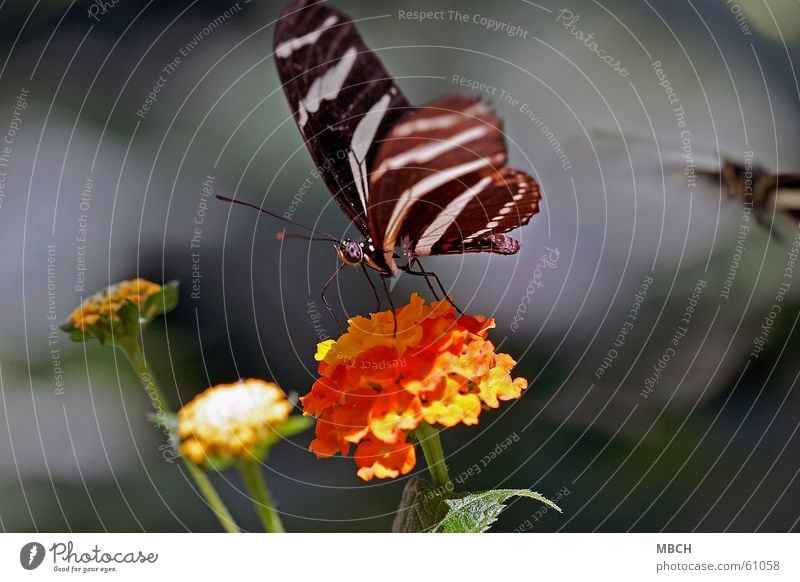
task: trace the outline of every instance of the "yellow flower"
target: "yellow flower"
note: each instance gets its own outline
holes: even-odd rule
[[[348,453],[352,444],[357,445],[354,456],[361,479],[393,478],[412,470],[417,460],[408,436],[422,422],[446,427],[477,424],[483,407],[496,408],[504,401],[519,398],[528,383],[522,378],[511,379],[510,372],[516,362],[507,354],[497,353],[487,337],[495,322],[482,316],[459,315],[448,301],[428,303],[414,293],[408,305],[397,309],[397,334],[392,311],[386,311],[350,320],[347,332],[338,339],[319,343],[317,351],[320,379],[315,382],[309,394],[301,399],[305,415],[317,416],[316,437],[309,448],[320,457]]]
[[[201,393],[179,410],[177,417],[181,453],[192,462],[199,465],[208,464],[218,469],[236,461],[248,461],[261,458],[271,444],[275,443],[279,438],[277,430],[288,419],[292,406],[281,389],[273,383],[255,379],[247,379],[239,382],[214,386]]]

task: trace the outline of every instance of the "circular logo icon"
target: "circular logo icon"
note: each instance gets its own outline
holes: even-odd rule
[[[45,549],[43,545],[37,542],[29,542],[23,546],[20,552],[20,562],[23,568],[27,570],[32,570],[41,565],[45,557]]]

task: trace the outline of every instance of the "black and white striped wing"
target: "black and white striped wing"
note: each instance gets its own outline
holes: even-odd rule
[[[308,148],[332,195],[343,210],[364,235],[368,234],[366,217],[369,167],[375,152],[374,145],[409,107],[407,100],[375,54],[366,47],[351,19],[318,0],[297,0],[284,9],[274,35],[275,58],[278,72],[295,119]]]
[[[370,232],[378,247],[383,249],[387,264],[393,266],[392,253],[396,246],[402,246],[418,256],[475,252],[514,253],[519,250],[518,242],[502,234],[526,224],[539,208],[540,193],[537,182],[523,171],[507,168],[507,153],[500,121],[490,107],[479,99],[462,96],[448,96],[408,113],[388,132],[379,146],[370,177],[368,217]]]

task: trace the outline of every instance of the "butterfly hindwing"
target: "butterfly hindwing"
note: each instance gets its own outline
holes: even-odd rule
[[[502,234],[523,225],[537,212],[540,195],[536,181],[524,172],[507,168],[507,153],[500,121],[488,105],[475,97],[449,96],[407,113],[387,134],[379,146],[370,177],[368,220],[370,231],[378,246],[384,250],[387,263],[392,265],[391,254],[396,245],[405,246],[417,256],[471,252],[493,252],[511,255],[519,249],[518,243]]]
[[[498,254],[515,254],[519,248],[519,242],[501,235],[528,223],[532,216],[538,212],[541,197],[537,182],[525,172],[507,167],[485,178],[484,187],[479,190],[456,216],[444,213],[447,218],[447,228],[442,228],[435,224],[428,227],[415,246],[415,253],[421,256],[470,252],[492,252]]]
[[[275,58],[279,75],[295,119],[315,163],[338,204],[364,235],[368,234],[366,214],[368,185],[368,170],[375,151],[374,145],[409,107],[408,102],[376,55],[366,47],[351,19],[318,0],[296,0],[283,11],[274,36]]]

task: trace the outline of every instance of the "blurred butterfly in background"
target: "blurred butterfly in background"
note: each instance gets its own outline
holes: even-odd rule
[[[705,175],[714,180],[718,180],[723,191],[728,197],[743,200],[751,199],[755,215],[761,224],[765,224],[769,212],[774,208],[779,211],[783,211],[791,215],[796,222],[800,222],[800,174],[773,174],[757,166],[727,161],[716,171],[706,171]]]
[[[391,304],[386,279],[400,272],[424,277],[434,295],[433,278],[444,296],[448,295],[435,274],[423,270],[419,257],[482,252],[510,255],[519,251],[519,242],[502,234],[526,224],[539,209],[540,193],[537,182],[525,172],[507,167],[508,158],[501,122],[491,108],[478,98],[456,95],[442,97],[423,107],[412,106],[375,54],[366,47],[351,19],[318,0],[296,0],[284,9],[274,35],[275,61],[293,116],[315,163],[337,204],[362,234],[362,240],[338,239],[324,233],[310,237],[287,235],[278,238],[302,238],[333,242],[341,263],[322,289],[322,298],[330,314],[337,319],[323,295],[346,265],[361,267],[368,279],[367,266],[379,273]],[[258,208],[284,221],[280,215]]]

